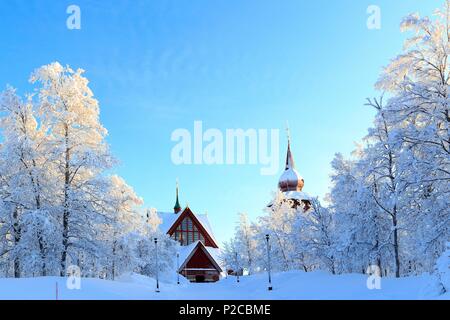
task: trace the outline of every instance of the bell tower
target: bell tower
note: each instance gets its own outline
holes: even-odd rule
[[[287,129],[287,138],[288,142],[286,160],[285,166],[285,170],[281,176],[278,183],[279,189],[283,192],[302,192],[304,185],[304,180],[302,176],[298,172],[295,166],[295,162],[291,150],[291,140],[290,136],[289,127]]]
[[[278,184],[279,190],[285,195],[286,199],[292,201],[295,207],[303,205],[305,211],[309,210],[311,206],[310,198],[303,190],[305,182],[303,178],[296,169],[294,158],[291,149],[291,140],[290,135],[289,128],[287,128],[287,139],[288,141],[286,158],[285,169],[280,178]]]

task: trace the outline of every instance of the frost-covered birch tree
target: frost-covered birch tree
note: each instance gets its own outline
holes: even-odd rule
[[[401,23],[402,30],[413,34],[405,43],[404,52],[395,58],[385,69],[377,84],[378,88],[388,93],[390,98],[386,106],[386,116],[395,127],[392,133],[395,139],[401,140],[403,149],[409,151],[403,155],[405,169],[409,169],[408,182],[414,204],[420,214],[415,222],[418,228],[417,237],[421,242],[415,244],[422,257],[427,255],[426,261],[434,261],[445,248],[445,243],[450,237],[450,129],[449,84],[450,70],[448,60],[450,49],[450,1],[446,1],[443,8],[435,12],[434,18],[424,17],[414,14],[407,16]],[[422,267],[429,270],[433,264],[427,264]]]
[[[30,80],[36,87],[35,93],[23,99],[9,86],[0,97],[0,130],[1,135],[0,156],[0,276],[14,276],[65,275],[68,264],[76,264],[81,268],[82,276],[114,278],[125,272],[139,272],[151,275],[155,273],[153,237],[160,237],[160,269],[173,268],[176,243],[168,237],[157,232],[142,212],[142,201],[125,181],[116,175],[110,176],[106,172],[114,163],[105,140],[107,133],[99,121],[99,106],[90,89],[83,70],[73,70],[56,62],[37,69],[32,75]]]
[[[85,254],[95,255],[98,247],[95,243],[96,237],[96,225],[105,221],[106,217],[103,212],[106,206],[101,195],[107,191],[107,183],[100,173],[111,167],[112,161],[105,139],[107,132],[99,120],[99,108],[98,103],[88,85],[88,81],[83,75],[84,71],[80,69],[75,71],[68,67],[64,67],[56,62],[37,69],[31,77],[31,82],[38,85],[38,107],[43,125],[51,132],[52,147],[50,151],[55,173],[58,177],[58,187],[57,194],[60,199],[60,204],[62,219],[62,234],[61,275],[65,274],[67,261],[69,254],[73,262],[78,261],[77,255],[80,250]]]
[[[10,86],[2,95],[0,106],[3,116],[1,120],[1,125],[4,141],[0,150],[2,161],[0,165],[0,174],[2,187],[3,209],[0,213],[2,217],[1,234],[3,241],[7,243],[3,253],[9,252],[10,257],[13,261],[14,276],[33,274],[46,275],[47,271],[53,267],[47,260],[54,250],[56,222],[50,209],[53,198],[48,197],[52,180],[47,170],[48,160],[46,150],[48,141],[45,132],[45,127],[39,126],[35,116],[33,105],[30,95],[24,102]]]

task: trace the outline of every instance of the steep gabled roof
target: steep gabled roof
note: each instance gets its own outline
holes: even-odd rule
[[[209,219],[207,214],[195,214],[195,215],[199,221],[206,230],[210,236],[212,238],[213,242],[217,244],[218,242],[215,237],[210,224]]]
[[[187,246],[181,247],[179,254],[180,264],[178,272],[181,272],[185,267],[197,250],[202,250],[214,266],[219,272],[223,271],[218,261],[218,249],[214,248],[209,248],[205,246],[201,241],[197,241]]]
[[[179,223],[183,220],[185,216],[189,215],[197,224],[200,228],[202,233],[208,237],[210,241],[213,245],[213,247],[218,248],[218,243],[213,234],[211,226],[209,222],[208,216],[205,214],[195,214],[191,211],[189,207],[186,207],[181,214],[157,212],[160,217],[163,223],[159,227],[161,231],[168,234],[172,234],[175,230]]]
[[[164,233],[168,233],[169,230],[177,219],[178,219],[179,215],[172,212],[158,212],[158,216],[161,218],[162,222],[158,227],[160,231]]]
[[[179,256],[179,260],[180,266],[182,266],[186,260],[191,254],[197,245],[198,243],[198,241],[196,241],[186,246],[180,246],[178,252]]]

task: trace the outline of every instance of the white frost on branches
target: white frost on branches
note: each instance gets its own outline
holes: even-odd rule
[[[81,69],[75,71],[56,62],[36,69],[29,80],[36,86],[35,93],[22,99],[17,94],[15,89],[8,87],[2,94],[0,100],[0,122],[2,138],[0,148],[0,276],[12,276],[17,277],[47,275],[65,275],[67,267],[72,263],[80,266],[83,276],[113,278],[125,272],[138,272],[151,275],[155,273],[154,250],[154,237],[160,238],[160,268],[167,268],[173,265],[176,243],[165,235],[159,234],[150,226],[141,209],[142,201],[120,176],[105,174],[115,163],[105,139],[107,132],[99,120],[99,105],[88,85],[88,81]]]

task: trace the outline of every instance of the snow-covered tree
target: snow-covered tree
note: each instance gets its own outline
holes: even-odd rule
[[[153,232],[157,231],[157,230],[159,226],[162,222],[162,220],[159,216],[157,212],[156,208],[150,208],[152,209],[147,209],[146,215],[147,219],[147,223],[150,228],[151,231]]]
[[[374,124],[350,158],[346,159],[338,154],[332,162],[332,186],[328,196],[329,208],[324,208],[314,199],[310,211],[298,210],[279,194],[255,226],[258,251],[263,253],[265,244],[263,234],[271,235],[273,266],[275,270],[303,269],[307,271],[320,268],[339,273],[348,272],[365,273],[369,266],[377,265],[384,275],[400,276],[432,271],[436,260],[444,250],[446,241],[450,238],[450,132],[449,86],[450,70],[448,63],[450,48],[450,0],[447,0],[444,9],[437,11],[434,19],[422,18],[417,14],[407,16],[401,25],[403,31],[413,31],[413,35],[405,43],[404,52],[394,59],[384,70],[376,86],[383,91],[387,101],[382,99],[368,100],[367,104],[375,110]],[[259,254],[256,262],[265,268],[264,254]],[[229,246],[237,249],[240,242],[236,235]]]
[[[303,226],[302,230],[306,230],[307,234],[306,241],[308,250],[317,264],[318,268],[328,270],[335,274],[336,272],[336,263],[337,257],[335,245],[336,245],[336,236],[334,216],[330,209],[322,206],[318,198],[313,198],[311,202],[312,208],[304,215],[304,219],[302,219]]]
[[[366,188],[362,187],[364,184],[360,174],[356,170],[355,161],[345,160],[341,154],[337,154],[332,163],[333,173],[331,177],[333,185],[329,197],[331,204],[331,209],[335,217],[336,231],[337,236],[336,249],[339,265],[338,272],[362,272],[369,262],[368,260],[373,246],[373,239],[371,239],[373,229],[364,221],[369,217],[363,214],[367,209],[366,205],[369,195]]]
[[[158,230],[154,231],[150,228],[147,227],[147,232],[143,234],[137,242],[136,249],[137,267],[135,270],[147,276],[155,276],[156,274],[157,267],[156,263],[158,262],[158,269],[160,274],[174,273],[176,269],[175,261],[176,257],[176,252],[178,251],[179,243],[170,238],[167,234],[163,233]],[[156,261],[156,245],[154,241],[155,237],[157,239],[158,253],[158,261]]]
[[[56,222],[49,207],[52,200],[46,196],[51,189],[52,181],[47,168],[48,158],[46,153],[47,141],[44,127],[38,125],[30,96],[24,101],[17,95],[15,89],[8,87],[2,95],[0,106],[0,112],[2,112],[1,125],[4,141],[0,151],[2,160],[0,164],[0,173],[2,189],[3,209],[0,213],[3,222],[1,236],[3,240],[10,244],[9,249],[5,247],[14,263],[14,274],[17,278],[24,273],[45,275],[51,266],[46,261],[55,249],[54,245]]]
[[[231,271],[235,274],[239,273],[245,269],[249,270],[247,265],[248,261],[244,258],[246,253],[244,247],[240,246],[237,239],[233,238],[224,243],[222,248],[220,257],[222,264],[225,268],[227,272]]]
[[[421,239],[416,245],[422,257],[426,256],[427,265],[423,265],[423,269],[431,269],[430,262],[435,260],[444,249],[445,243],[450,237],[450,133],[449,84],[450,70],[448,60],[450,49],[450,1],[446,1],[444,8],[436,11],[434,19],[413,14],[406,17],[401,24],[403,31],[412,31],[412,36],[406,41],[404,52],[395,58],[385,69],[376,86],[387,92],[391,97],[386,106],[386,116],[391,124],[395,124],[392,133],[393,138],[402,142],[403,149],[408,151],[403,157],[405,169],[409,169],[408,183],[415,206],[421,213],[415,223],[418,228],[417,237]]]
[[[285,271],[290,270],[300,266],[306,270],[308,267],[308,263],[301,254],[300,258],[298,254],[294,249],[294,244],[291,237],[294,231],[294,227],[300,225],[296,222],[300,217],[298,213],[304,209],[300,206],[295,209],[292,201],[286,198],[282,192],[276,192],[270,207],[265,208],[266,215],[259,218],[259,235],[258,239],[260,244],[260,251],[265,252],[266,245],[264,235],[269,233],[271,244],[271,261],[273,270]]]
[[[80,250],[95,256],[98,247],[95,243],[96,237],[96,225],[105,222],[105,216],[102,212],[105,206],[102,195],[107,191],[107,182],[101,174],[105,170],[111,167],[112,162],[105,139],[107,132],[100,123],[98,103],[88,85],[88,81],[83,75],[84,71],[80,69],[75,71],[68,67],[64,67],[56,62],[37,69],[31,77],[31,82],[40,85],[38,89],[40,119],[45,127],[51,132],[51,153],[54,166],[54,172],[58,177],[58,186],[57,195],[60,199],[62,222],[62,234],[61,275],[65,274],[68,256],[75,263]]]
[[[392,135],[393,127],[395,125],[390,123],[384,107],[381,100],[369,100],[368,104],[376,109],[375,126],[369,130],[369,134],[365,139],[369,145],[364,151],[365,155],[360,164],[363,166],[364,175],[368,183],[372,184],[371,191],[374,202],[379,210],[379,214],[383,220],[384,214],[391,223],[390,233],[387,240],[392,246],[394,257],[395,273],[396,277],[400,277],[401,271],[401,241],[400,237],[406,232],[402,231],[407,229],[404,224],[408,215],[410,220],[412,212],[408,190],[407,167],[402,161],[409,150],[402,147]]]
[[[293,200],[289,199],[281,192],[276,192],[269,207],[265,208],[266,214],[260,217],[258,223],[250,223],[246,215],[240,214],[240,220],[233,238],[224,244],[222,259],[227,267],[233,270],[238,266],[251,272],[260,272],[268,269],[267,244],[266,235],[269,235],[271,266],[273,271],[286,271],[296,269],[301,269],[307,272],[321,268],[335,273],[336,257],[334,243],[334,223],[331,211],[320,205],[318,199],[312,199],[312,208],[306,211],[302,205],[296,206]]]
[[[110,265],[109,276],[114,280],[116,276],[121,274],[126,271],[129,271],[132,264],[133,254],[133,240],[143,227],[142,224],[142,217],[138,211],[139,208],[143,203],[142,199],[138,197],[132,188],[119,176],[113,175],[111,178],[111,184],[109,194],[110,200],[109,202],[110,206],[109,210],[111,223],[106,224],[103,226],[105,234],[105,241],[110,243],[108,246],[110,251],[109,255]]]
[[[375,107],[376,113],[374,125],[365,139],[365,147],[358,149],[358,155],[348,162],[348,170],[344,169],[344,160],[341,161],[341,171],[334,176],[335,184],[330,194],[338,230],[352,230],[348,242],[340,237],[340,246],[348,249],[352,246],[358,256],[357,261],[364,261],[363,257],[374,254],[380,259],[379,265],[386,271],[394,269],[396,276],[431,271],[435,260],[443,250],[445,242],[450,238],[449,180],[450,176],[448,84],[449,71],[447,61],[449,47],[450,4],[448,0],[444,9],[436,12],[436,19],[421,18],[416,14],[408,16],[402,23],[402,30],[415,32],[406,42],[404,52],[392,61],[385,69],[376,86],[390,98],[384,104],[379,100],[369,100],[368,105]],[[358,234],[369,240],[365,246],[359,239]],[[372,259],[363,263],[374,263]],[[377,244],[372,249],[370,243]]]
[[[243,213],[239,213],[239,221],[235,231],[235,239],[234,239],[237,252],[239,252],[241,262],[240,267],[247,270],[249,274],[254,273],[257,268],[255,264],[255,260],[258,253],[257,242],[255,239],[256,233],[256,229],[254,225],[252,225],[248,218],[247,214]]]
[[[437,261],[435,270],[438,279],[438,283],[441,289],[441,293],[443,293],[450,292],[450,242],[448,242],[446,251],[444,251],[440,258]]]
[[[125,272],[139,272],[151,275],[155,273],[154,262],[154,238],[159,237],[160,270],[172,268],[177,244],[167,236],[159,233],[154,225],[158,221],[151,221],[142,214],[142,201],[125,181],[116,175],[108,176],[106,172],[114,162],[110,156],[105,138],[106,132],[99,120],[99,108],[82,70],[74,71],[55,62],[37,69],[31,76],[31,82],[37,86],[35,95],[28,95],[25,100],[18,96],[15,90],[8,87],[0,97],[0,129],[2,134],[0,148],[0,276],[12,276],[65,275],[67,264],[76,264],[81,268],[82,276],[114,278]]]

